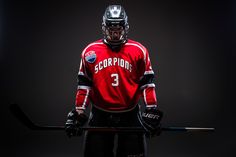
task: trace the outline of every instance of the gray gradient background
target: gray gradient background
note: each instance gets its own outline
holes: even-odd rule
[[[233,81],[235,81],[234,69],[235,61],[235,39],[236,3],[232,1],[182,1],[167,0],[157,1],[135,1],[127,0],[120,3],[124,5],[129,17],[130,29],[129,37],[138,41],[147,47],[150,53],[152,64],[158,78],[156,82],[160,107],[165,113],[162,125],[175,126],[189,126],[216,127],[216,133],[189,134],[185,133],[171,133],[163,132],[162,136],[154,138],[148,141],[148,149],[149,157],[219,157],[223,156],[230,157],[236,156],[235,150],[235,123],[234,119],[235,107],[235,100],[233,100]],[[1,2],[1,39],[0,63],[1,103],[1,143],[5,146],[1,147],[2,152],[7,152],[7,156],[64,157],[82,156],[82,145],[83,137],[67,138],[64,132],[47,132],[31,131],[16,120],[9,112],[9,103],[18,103],[29,116],[36,122],[43,124],[52,124],[59,125],[64,124],[67,112],[71,109],[74,103],[76,88],[76,79],[80,58],[80,53],[87,44],[102,37],[100,28],[102,15],[106,6],[116,1],[94,1],[90,0],[82,1],[44,1],[40,0],[26,1],[9,0]]]

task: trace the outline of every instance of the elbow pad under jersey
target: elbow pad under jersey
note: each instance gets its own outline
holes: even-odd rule
[[[147,74],[145,75],[141,78],[141,79],[139,83],[141,89],[145,88],[145,86],[149,85],[147,84],[151,85],[149,84],[154,84],[154,74]]]
[[[155,89],[154,78],[154,74],[148,74],[144,75],[140,81],[139,86],[140,84],[140,89],[142,90],[142,94],[144,102],[146,106],[147,107],[151,108],[153,107],[157,107],[157,101]]]
[[[89,104],[89,95],[92,84],[92,82],[86,77],[82,75],[78,75],[78,87],[76,95],[76,99],[75,103],[76,105],[76,109],[80,109],[85,110],[86,108]]]

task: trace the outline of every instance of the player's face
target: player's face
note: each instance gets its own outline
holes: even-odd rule
[[[114,42],[119,41],[123,38],[124,34],[124,30],[123,26],[117,25],[114,25],[107,27],[106,32],[106,36],[107,34],[108,40],[109,40]]]

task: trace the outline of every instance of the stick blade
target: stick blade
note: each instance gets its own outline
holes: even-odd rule
[[[30,119],[22,110],[18,104],[11,104],[10,106],[10,110],[13,115],[24,125],[30,129],[33,130],[63,130],[65,129],[64,126],[57,126],[39,125],[30,120]]]
[[[28,127],[29,129],[33,130],[37,130],[38,128],[38,126],[33,123],[26,115],[21,109],[18,104],[11,104],[10,106],[10,110],[13,115],[24,125]]]

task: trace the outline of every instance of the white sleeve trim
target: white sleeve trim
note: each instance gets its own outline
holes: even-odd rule
[[[95,45],[104,44],[103,42],[95,42],[90,44],[83,50],[82,55],[83,56],[87,49],[91,46]]]
[[[146,84],[140,87],[141,91],[142,89],[146,89],[148,87],[153,87],[154,89],[155,85],[156,84],[152,83],[150,84]]]
[[[146,52],[144,48],[137,44],[133,43],[126,43],[126,45],[132,45],[138,47],[140,49],[141,49],[142,52],[144,56],[144,61],[146,64]]]
[[[146,105],[147,108],[153,108],[158,106],[155,104],[153,105]]]
[[[150,74],[154,74],[154,71],[152,70],[148,71],[146,71],[145,70],[144,75]]]
[[[82,72],[78,72],[78,75],[83,75],[84,77],[84,73]]]
[[[76,105],[76,110],[85,110],[87,108],[83,107],[77,107]]]
[[[82,107],[85,108],[86,108],[86,104],[89,93],[89,89],[86,89],[87,91],[84,101]]]
[[[85,90],[90,89],[92,88],[89,86],[84,86],[80,85],[76,88],[79,89],[87,89]]]
[[[81,70],[82,64],[85,65],[84,56],[84,55],[89,47],[95,45],[100,45],[105,43],[102,42],[96,42],[89,44],[82,52],[81,60],[80,67]],[[79,74],[86,76],[88,77],[86,78],[89,78],[91,80],[87,74],[85,69],[84,74],[83,72],[79,72]]]
[[[145,104],[147,104],[146,95],[146,90],[145,88],[143,92],[144,100]]]

